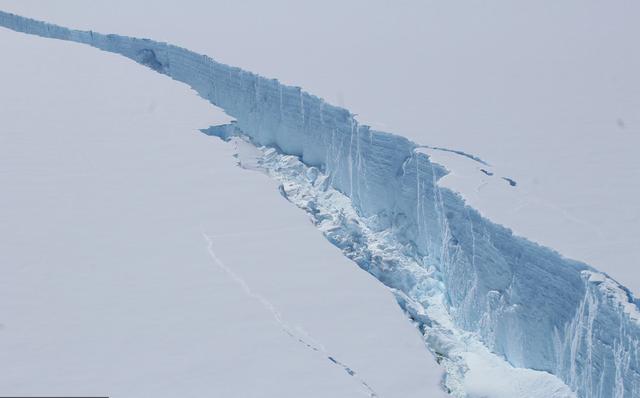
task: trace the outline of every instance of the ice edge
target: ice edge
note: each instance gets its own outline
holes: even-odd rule
[[[446,309],[456,328],[474,335],[487,347],[514,366],[545,371],[556,375],[582,397],[635,397],[640,395],[639,353],[640,319],[637,302],[628,290],[609,277],[582,263],[563,258],[555,252],[513,235],[510,230],[490,222],[466,205],[460,196],[435,184],[446,171],[415,150],[419,146],[403,137],[373,130],[357,122],[348,110],[327,104],[321,99],[294,87],[216,62],[207,57],[173,45],[142,39],[74,30],[0,11],[0,25],[19,32],[82,43],[123,55],[158,72],[190,85],[197,93],[236,119],[233,129],[224,128],[227,140],[239,131],[249,136],[255,145],[276,148],[281,154],[297,156],[306,167],[315,168],[326,177],[326,185],[347,197],[360,218],[376,233],[387,233],[417,267],[430,271],[434,279],[444,286]],[[400,304],[407,310],[410,301],[428,309],[430,303],[416,275],[404,270],[401,280],[385,281],[385,272],[375,276],[395,290]]]

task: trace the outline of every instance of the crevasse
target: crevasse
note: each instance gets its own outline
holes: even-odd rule
[[[346,195],[331,187],[330,177],[314,167],[307,166],[297,157],[280,153],[273,148],[262,147],[256,148],[248,137],[237,131],[231,137],[222,130],[214,129],[207,132],[234,143],[239,165],[243,168],[262,171],[280,183],[281,194],[291,202],[308,213],[313,222],[329,241],[342,250],[344,254],[391,289],[398,302],[423,335],[426,345],[446,371],[442,386],[452,395],[458,397],[473,397],[566,398],[575,396],[565,384],[549,373],[513,367],[501,358],[489,351],[476,334],[464,331],[457,327],[450,316],[446,296],[446,288],[438,276],[438,270],[432,266],[426,266],[415,258],[415,253],[397,240],[392,229],[375,229],[375,217],[363,218]]]
[[[543,371],[557,376],[582,398],[640,397],[639,351],[640,315],[636,301],[628,290],[607,276],[582,263],[563,258],[554,251],[513,235],[509,229],[493,223],[465,204],[459,195],[436,184],[447,171],[421,152],[418,145],[400,136],[374,130],[357,122],[349,111],[329,104],[301,90],[221,63],[183,48],[150,40],[73,30],[0,11],[0,25],[19,32],[82,43],[123,55],[156,71],[189,85],[201,96],[237,120],[233,126],[211,128],[210,133],[227,137],[241,132],[257,146],[275,148],[279,154],[293,156],[304,166],[304,171],[322,175],[323,189],[338,192],[356,214],[352,217],[342,217],[327,236],[361,266],[394,290],[399,303],[425,333],[426,340],[442,337],[428,332],[448,321],[449,335],[468,336],[515,367]],[[446,361],[450,379],[445,382],[454,395],[464,396],[463,378],[466,367],[450,344],[435,343],[429,345],[436,355]],[[394,255],[379,255],[392,246]],[[312,215],[317,209],[317,203],[306,209]],[[383,241],[373,241],[371,236],[385,236]],[[441,293],[434,302],[434,291]],[[315,222],[322,227],[321,218]]]

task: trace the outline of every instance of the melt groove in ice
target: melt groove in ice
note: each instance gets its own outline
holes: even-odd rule
[[[322,175],[324,188],[344,196],[355,213],[353,217],[342,217],[336,227],[336,235],[326,235],[340,247],[358,263],[395,291],[399,303],[420,326],[429,345],[430,334],[425,332],[448,319],[451,333],[468,336],[515,367],[547,372],[557,376],[582,398],[640,397],[639,351],[640,317],[636,301],[627,289],[585,264],[564,258],[555,252],[514,235],[508,229],[490,222],[464,203],[459,195],[436,184],[447,171],[416,150],[421,146],[400,136],[373,130],[357,122],[349,111],[329,104],[297,87],[285,86],[274,80],[219,63],[207,57],[173,45],[150,40],[73,30],[0,11],[0,25],[13,30],[45,37],[84,43],[103,50],[120,54],[192,87],[197,93],[237,120],[234,126],[211,130],[218,135],[241,131],[257,146],[276,148],[279,154],[296,156],[306,168]],[[456,387],[456,372],[465,372],[455,344],[430,344],[449,366],[449,387],[456,396],[464,396],[463,387]],[[401,257],[378,255],[385,247],[363,249],[370,237],[380,233]],[[359,233],[358,219],[364,222],[369,235]],[[429,312],[445,311],[430,317]]]

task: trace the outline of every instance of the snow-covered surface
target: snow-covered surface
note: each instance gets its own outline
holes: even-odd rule
[[[280,116],[271,94],[273,83],[240,74],[241,91],[231,90],[237,71],[231,71],[229,80],[221,80],[214,67],[209,76],[215,84],[212,93],[201,75],[208,62],[175,48],[167,50],[155,43],[128,42],[126,38],[105,38],[74,34],[71,38],[122,53],[157,70],[189,83],[213,103],[220,103],[239,120],[239,126],[260,143],[275,144],[288,153],[301,154],[306,163],[322,165],[331,184],[347,194],[361,214],[375,217],[363,223],[384,230],[389,224],[393,239],[416,245],[413,261],[424,266],[436,265],[435,280],[445,283],[451,312],[458,327],[477,332],[486,344],[515,364],[548,370],[559,375],[582,394],[605,396],[637,393],[637,324],[628,292],[606,276],[592,277],[595,273],[582,264],[564,260],[547,250],[510,236],[509,232],[489,223],[472,210],[464,207],[456,196],[435,186],[443,171],[420,154],[427,152],[435,161],[438,155],[426,148],[411,153],[412,144],[400,138],[371,131],[351,122],[351,141],[345,143],[343,135],[349,136],[349,117],[343,124],[343,112],[320,104],[319,111],[317,101],[290,88],[280,88]],[[551,220],[569,220],[583,226],[591,223],[583,214],[576,214],[557,204],[553,184],[546,186],[542,201],[527,186],[527,178],[480,152],[465,146],[477,144],[465,134],[464,147],[441,143],[435,134],[427,143],[423,137],[416,139],[433,147],[460,149],[488,161],[492,169],[464,166],[467,171],[460,172],[456,165],[461,158],[439,160],[453,172],[438,185],[451,186],[492,219],[512,227],[518,232],[570,254],[565,236],[572,228],[557,229]],[[558,152],[549,151],[558,162],[552,165],[553,170],[567,161],[573,164],[581,156],[567,156],[567,143],[579,142],[574,135],[580,126],[568,125],[568,134],[553,128],[567,129],[563,123],[554,124],[556,114],[550,112],[546,121],[550,123],[545,134],[524,133],[527,152],[512,153],[514,163],[525,160],[530,174],[537,140],[548,146],[551,136],[560,135]],[[430,302],[418,274],[410,271],[403,280],[392,277],[393,273],[379,275],[373,268],[368,270],[382,281],[406,294],[409,301],[398,300],[412,317],[420,319],[421,328],[442,320],[429,314],[424,319],[408,304],[412,299],[422,306]],[[568,154],[581,154],[584,149],[603,148],[603,158],[610,159],[617,146],[635,143],[634,139],[601,146],[603,128],[589,120],[595,127],[595,139],[583,139],[584,147]],[[624,101],[621,107],[605,94],[610,87],[596,80],[592,88],[604,89],[594,96],[623,111],[635,107],[634,91],[614,90]],[[576,102],[570,112],[563,108],[562,114],[599,117],[611,110],[596,101]],[[381,265],[375,258],[356,260],[365,270],[370,266],[397,267],[402,272],[406,271],[398,258],[383,259]],[[346,235],[348,245],[357,247],[359,228],[338,222],[336,233]],[[626,165],[631,177],[637,172],[631,156],[622,150],[615,152],[616,166]],[[542,231],[560,231],[560,238],[551,243],[533,233],[544,220]],[[489,186],[488,195],[476,195],[491,203],[487,208],[473,202],[474,188]],[[606,48],[626,58],[626,65],[634,63],[634,54],[624,54],[626,41]],[[620,23],[605,39],[625,38],[631,25]],[[616,225],[616,232],[634,238],[628,217]],[[557,90],[559,100],[550,103],[553,110],[577,92]],[[467,181],[456,186],[456,176],[471,175],[472,170],[480,177],[481,184]],[[505,150],[481,130],[477,138],[493,149]],[[636,83],[630,70],[612,68],[624,82]],[[539,202],[552,209],[538,218],[530,203]],[[515,213],[514,202],[518,214],[524,214],[524,223],[510,222],[503,216]],[[537,79],[558,87],[555,79],[564,68],[554,65],[552,79]],[[611,18],[590,8],[581,18]],[[577,200],[589,192],[587,206],[596,197],[591,190],[578,190]],[[616,119],[616,127],[626,130],[630,118]],[[611,267],[594,264],[611,273],[620,257],[611,258]],[[465,382],[491,379],[486,375],[474,378],[471,370]],[[626,22],[633,9],[624,9],[622,22]],[[326,125],[337,129],[329,138],[325,133]],[[392,174],[397,166],[399,181],[391,183]],[[528,12],[527,17],[535,16],[553,20],[550,16]],[[456,350],[448,350],[443,357],[452,360]],[[410,118],[415,127],[425,128],[425,124]],[[509,99],[521,112],[523,104]],[[473,359],[467,354],[466,365],[472,367]],[[602,233],[595,241],[608,241]],[[535,111],[544,113],[545,107],[534,107]],[[285,130],[272,130],[270,126],[282,126]],[[572,54],[571,63],[582,57]],[[536,87],[546,87],[533,78]],[[528,126],[540,127],[534,119]],[[514,200],[517,191],[524,200]],[[551,45],[548,56],[558,49]],[[587,69],[585,76],[592,77],[593,71]],[[630,183],[631,194],[638,187]],[[476,88],[475,94],[487,94]]]
[[[640,294],[640,201],[640,171],[635,150],[640,144],[640,56],[636,38],[640,36],[640,3],[623,0],[608,1],[586,0],[522,2],[394,2],[371,0],[304,2],[292,0],[224,2],[195,0],[155,2],[151,9],[145,1],[117,0],[56,0],[1,0],[0,9],[72,27],[168,41],[227,63],[299,86],[335,104],[348,107],[364,123],[411,138],[418,143],[461,150],[479,156],[518,182],[517,190],[502,193],[502,187],[484,189],[482,197],[473,196],[483,177],[476,168],[469,184],[455,185],[483,215],[523,236],[550,247],[571,258],[584,261],[613,276],[635,292]]]
[[[229,119],[182,85],[121,57],[76,44],[47,40],[1,29],[2,57],[0,68],[0,298],[0,395],[108,395],[114,397],[164,396],[169,397],[235,396],[250,397],[360,397],[368,394],[364,381],[381,397],[443,397],[438,385],[442,371],[427,351],[417,330],[406,320],[389,291],[347,259],[321,236],[303,213],[282,199],[275,184],[264,176],[235,167],[234,148],[196,130]],[[328,355],[357,372],[352,377]]]

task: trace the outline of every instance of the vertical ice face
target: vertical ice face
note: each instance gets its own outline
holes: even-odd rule
[[[216,62],[209,58],[175,46],[150,40],[72,30],[0,11],[0,25],[20,32],[83,43],[128,57],[158,72],[189,85],[203,97],[236,119],[235,125],[212,130],[214,134],[229,136],[240,130],[258,145],[276,148],[282,153],[299,157],[305,165],[315,167],[327,176],[326,184],[347,196],[361,218],[366,219],[373,230],[387,232],[419,268],[435,270],[434,276],[444,287],[448,315],[460,330],[475,333],[488,348],[515,366],[546,371],[556,375],[582,397],[640,397],[639,353],[640,317],[635,301],[627,289],[584,264],[563,258],[555,252],[513,235],[510,230],[486,220],[454,193],[437,185],[437,180],[447,172],[422,153],[417,145],[404,138],[360,125],[346,109],[333,106],[297,88]],[[382,282],[398,290],[400,304],[409,311],[402,296],[428,307],[427,293],[422,286],[419,272],[385,273],[383,267],[368,268]],[[363,257],[359,263],[363,268],[380,259]]]

